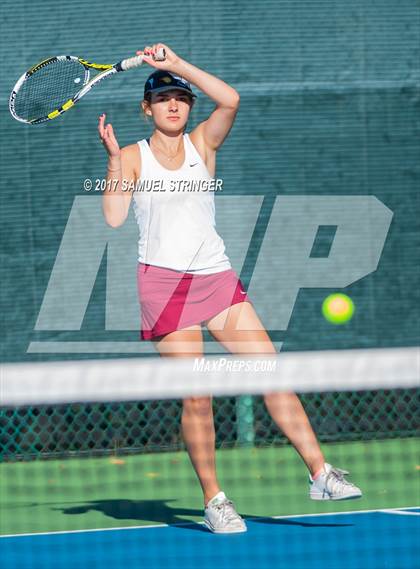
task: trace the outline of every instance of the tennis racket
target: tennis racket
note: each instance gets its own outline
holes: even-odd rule
[[[70,56],[57,56],[44,60],[31,68],[19,78],[12,91],[9,100],[9,109],[13,117],[18,121],[32,125],[39,124],[54,119],[70,109],[97,84],[104,79],[117,73],[138,67],[143,63],[143,56],[139,55],[121,61],[115,64],[100,64],[89,62],[81,58]],[[165,51],[162,47],[154,56],[155,61],[163,61],[165,57]],[[92,69],[100,72],[91,79],[89,74]]]

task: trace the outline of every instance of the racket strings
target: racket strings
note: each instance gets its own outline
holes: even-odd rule
[[[78,62],[73,60],[58,60],[42,68],[26,79],[17,93],[15,103],[15,109],[18,116],[26,120],[32,120],[42,118],[60,107],[77,93],[87,81],[89,76],[84,66]]]

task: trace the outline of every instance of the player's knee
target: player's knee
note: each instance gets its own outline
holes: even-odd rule
[[[211,397],[191,397],[183,400],[183,408],[185,412],[203,416],[207,415],[211,412],[212,408],[212,401]]]

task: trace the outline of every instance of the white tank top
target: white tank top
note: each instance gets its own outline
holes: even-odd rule
[[[232,268],[229,259],[225,253],[225,246],[215,227],[215,215],[214,192],[201,189],[194,191],[180,191],[184,179],[189,184],[189,188],[193,187],[192,180],[212,180],[204,162],[186,133],[183,137],[185,153],[185,162],[178,170],[169,170],[163,167],[154,156],[146,139],[138,142],[141,155],[141,175],[133,196],[133,203],[135,215],[139,228],[139,262],[196,274],[208,274],[220,272]]]

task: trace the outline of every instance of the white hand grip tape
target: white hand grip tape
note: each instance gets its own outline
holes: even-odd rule
[[[139,55],[131,58],[126,59],[121,62],[121,67],[124,71],[130,69],[140,66],[143,62],[143,56]],[[157,61],[161,61],[165,60],[165,50],[161,47],[153,58]]]

